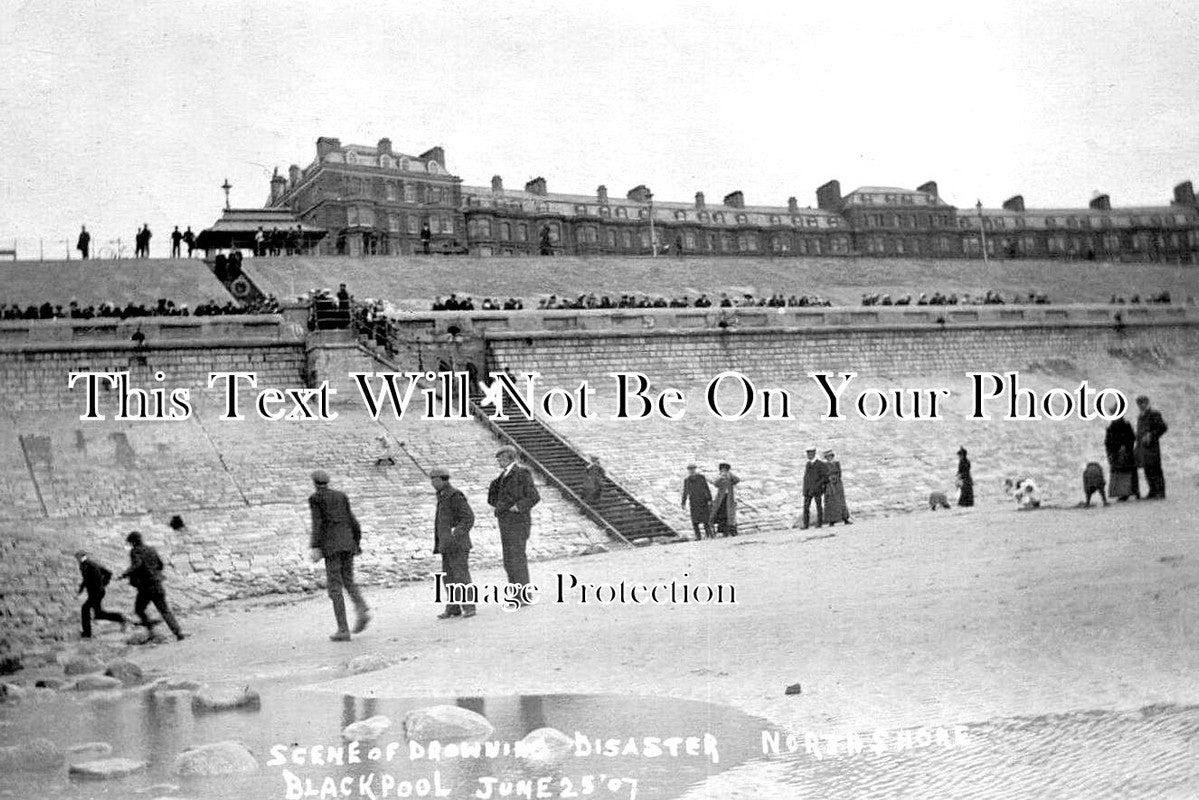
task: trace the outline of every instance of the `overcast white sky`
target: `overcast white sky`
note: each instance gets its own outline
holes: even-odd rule
[[[369,145],[388,136],[399,151],[417,154],[436,144],[445,147],[449,169],[470,184],[484,185],[498,173],[512,189],[541,174],[552,191],[590,193],[603,182],[614,195],[645,182],[661,200],[688,200],[701,189],[711,202],[741,188],[749,204],[815,203],[814,188],[835,177],[846,192],[859,185],[914,186],[934,178],[946,199],[960,206],[995,205],[1020,192],[1030,207],[1082,206],[1100,189],[1118,205],[1165,204],[1176,182],[1199,178],[1198,2],[1194,0],[1103,0],[807,3],[541,2],[257,2],[253,0],[179,0],[150,3],[72,0],[0,1],[0,245],[14,237],[68,238],[85,222],[100,241],[131,236],[143,221],[155,229],[154,254],[165,254],[171,225],[209,226],[224,205],[220,184],[229,178],[235,208],[263,205],[272,168],[311,162],[318,135]]]

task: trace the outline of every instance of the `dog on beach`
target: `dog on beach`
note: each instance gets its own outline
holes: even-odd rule
[[[1040,507],[1041,501],[1037,485],[1031,479],[1023,478],[1018,479],[1008,478],[1004,480],[1004,492],[1015,501],[1018,510],[1032,510]]]
[[[1105,490],[1105,479],[1102,467],[1098,462],[1088,462],[1085,467],[1083,473],[1083,485],[1085,497],[1084,507],[1090,507],[1093,494],[1098,492],[1104,506],[1109,505]]]
[[[949,509],[950,505],[948,501],[946,493],[937,491],[933,491],[929,495],[928,499],[930,510],[934,511],[940,508]]]

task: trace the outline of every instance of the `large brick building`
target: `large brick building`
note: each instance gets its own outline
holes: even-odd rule
[[[692,202],[660,201],[643,185],[613,198],[602,184],[593,195],[550,193],[545,178],[532,179],[520,190],[505,189],[501,176],[494,176],[489,187],[463,186],[460,178],[447,171],[444,150],[436,146],[416,156],[393,151],[390,140],[382,139],[374,146],[342,145],[338,138],[318,138],[315,160],[304,169],[292,164],[286,179],[277,174],[271,181],[270,208],[289,208],[306,224],[330,231],[321,252],[359,255],[420,253],[427,239],[433,252],[465,249],[480,255],[681,253],[685,255],[857,255],[927,257],[981,257],[984,246],[990,258],[1047,258],[1193,262],[1199,258],[1199,204],[1190,181],[1177,185],[1172,203],[1154,207],[1113,208],[1107,195],[1098,196],[1082,209],[1026,209],[1023,197],[1014,195],[999,208],[955,208],[940,197],[935,181],[913,188],[861,187],[843,196],[837,180],[816,189],[817,207],[801,207],[794,196],[781,206],[747,205],[740,190],[725,195],[721,203],[709,205],[700,191]]]

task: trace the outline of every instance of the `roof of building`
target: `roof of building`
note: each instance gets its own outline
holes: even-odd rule
[[[200,232],[197,238],[197,246],[201,249],[217,249],[252,246],[255,234],[260,227],[269,233],[272,229],[288,230],[300,226],[301,233],[306,244],[312,244],[328,234],[325,229],[302,223],[290,209],[270,208],[255,209],[226,209],[216,223]]]

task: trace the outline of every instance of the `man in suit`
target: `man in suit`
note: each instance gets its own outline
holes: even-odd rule
[[[806,451],[807,461],[803,478],[803,521],[802,528],[807,529],[810,524],[810,507],[814,500],[817,513],[817,522],[816,527],[822,527],[824,520],[823,497],[828,477],[827,465],[823,462],[816,459],[816,448],[811,448]]]
[[[442,555],[442,568],[445,584],[470,584],[469,555],[472,544],[469,533],[474,523],[474,515],[463,492],[450,484],[450,473],[442,468],[435,468],[428,474],[437,497],[435,517],[435,540],[434,553]],[[476,612],[474,604],[447,604],[444,612],[438,615],[438,619],[448,619],[454,617],[473,617]]]
[[[80,550],[75,553],[81,573],[81,581],[77,594],[87,591],[87,599],[81,610],[82,638],[92,638],[91,625],[93,613],[96,620],[105,620],[118,622],[123,633],[127,623],[125,618],[121,613],[105,611],[102,607],[102,602],[106,592],[106,588],[112,577],[112,572],[99,563],[92,561],[86,551]]]
[[[308,499],[312,520],[312,531],[310,540],[311,556],[313,562],[325,559],[327,590],[332,602],[338,629],[329,638],[334,641],[349,641],[351,633],[347,621],[343,591],[349,594],[356,610],[356,621],[353,633],[361,633],[367,626],[371,618],[367,605],[354,580],[353,566],[354,556],[361,553],[361,528],[351,510],[347,496],[342,492],[329,488],[330,477],[322,470],[316,470],[311,477],[316,490]]]
[[[516,449],[506,445],[495,454],[501,471],[500,475],[491,482],[488,492],[488,502],[494,509],[500,531],[504,567],[510,584],[528,585],[529,581],[526,547],[531,527],[531,509],[541,500],[529,470],[516,462]]]
[[[130,555],[131,566],[119,577],[126,578],[137,591],[134,610],[142,625],[151,633],[159,621],[151,621],[146,613],[147,606],[154,604],[163,619],[179,641],[186,637],[181,630],[166,600],[162,580],[163,562],[153,547],[145,544],[140,532],[134,531],[127,536],[126,541],[131,546]]]
[[[1140,413],[1137,421],[1135,454],[1137,463],[1143,468],[1148,488],[1146,499],[1165,499],[1165,483],[1161,463],[1160,439],[1168,430],[1161,413],[1151,407],[1148,396],[1141,395],[1136,400]]]
[[[712,496],[706,476],[697,471],[697,465],[693,463],[687,466],[688,474],[684,479],[681,504],[685,509],[690,501],[690,515],[695,539],[699,540],[703,538],[700,532],[701,523],[708,539],[714,538],[710,521]]]

